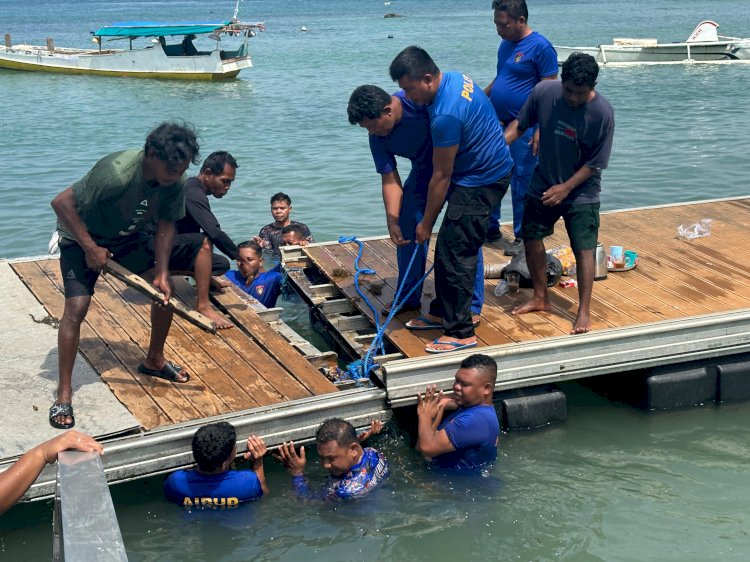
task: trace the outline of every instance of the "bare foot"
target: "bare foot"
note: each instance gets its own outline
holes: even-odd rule
[[[477,342],[475,337],[461,339],[444,336],[435,340],[424,348],[429,353],[444,353],[477,346]]]
[[[428,314],[423,315],[408,321],[406,324],[406,328],[417,329],[442,329],[442,319],[438,317]],[[429,323],[424,321],[429,319]]]
[[[551,309],[551,305],[548,298],[540,299],[536,297],[532,297],[532,299],[525,303],[514,308],[511,314],[518,315],[538,311],[547,311]]]
[[[573,327],[570,332],[570,334],[577,334],[586,333],[591,330],[590,316],[587,314],[582,314],[579,312],[577,316],[576,321]]]
[[[234,324],[228,320],[211,306],[205,307],[197,307],[197,311],[211,320],[219,330],[224,329],[228,329],[234,327]]]

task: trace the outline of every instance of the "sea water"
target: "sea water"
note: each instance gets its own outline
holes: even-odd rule
[[[419,458],[396,429],[375,443],[391,458],[392,476],[386,488],[364,501],[340,505],[301,504],[292,496],[287,474],[267,460],[270,497],[232,513],[188,515],[162,500],[160,476],[111,488],[130,560],[305,560],[313,556],[328,560],[707,560],[745,560],[750,552],[748,470],[748,406],[742,405],[707,406],[679,412],[645,413],[605,400],[577,384],[567,384],[569,421],[557,427],[502,436],[498,464],[484,479],[445,479],[425,471]],[[148,131],[163,120],[186,120],[198,128],[202,154],[228,149],[240,163],[236,182],[225,199],[211,203],[224,228],[235,240],[246,240],[271,220],[269,198],[279,190],[292,195],[294,219],[308,223],[318,241],[385,233],[379,178],[374,171],[364,130],[347,123],[346,103],[353,88],[367,82],[395,91],[386,69],[394,56],[408,44],[424,46],[443,70],[461,70],[483,86],[493,79],[498,41],[488,0],[327,0],[244,0],[239,13],[246,21],[265,21],[268,30],[249,41],[255,66],[229,83],[197,83],[0,71],[0,197],[0,257],[44,254],[55,223],[49,200],[83,175],[98,158],[112,151],[141,146]],[[616,108],[616,134],[610,166],[603,174],[602,210],[748,194],[750,64],[654,66],[601,69],[598,89]],[[530,0],[530,25],[556,44],[589,46],[610,43],[614,36],[656,37],[661,41],[683,41],[701,19],[714,19],[725,35],[750,36],[750,3],[742,1],[652,0]],[[43,44],[48,36],[59,46],[92,47],[89,32],[118,20],[216,20],[232,16],[233,1],[104,1],[0,0],[0,32],[12,34],[14,43]],[[45,502],[16,507],[0,518],[0,560],[48,560],[51,552],[51,504]],[[324,475],[310,454],[310,477],[320,480]],[[382,18],[389,11],[403,18]]]

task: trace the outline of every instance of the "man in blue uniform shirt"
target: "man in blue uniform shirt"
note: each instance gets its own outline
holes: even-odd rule
[[[437,467],[462,470],[479,468],[496,460],[499,434],[499,423],[492,399],[497,375],[497,363],[487,355],[475,354],[463,359],[455,376],[452,398],[444,398],[442,391],[437,392],[435,386],[428,386],[426,392],[418,397],[418,437],[416,448]]]
[[[432,143],[427,109],[408,99],[402,90],[392,95],[375,85],[364,85],[355,89],[350,97],[347,109],[349,121],[366,129],[369,134],[369,143],[376,170],[381,175],[382,193],[386,214],[387,226],[391,240],[397,247],[398,283],[400,287],[416,246],[418,251],[402,290],[401,297],[411,294],[401,307],[401,311],[420,310],[422,286],[415,287],[424,274],[427,257],[427,244],[415,245],[415,226],[422,220],[427,200],[427,189],[432,173]],[[480,253],[472,300],[472,313],[478,319],[484,300],[484,268]],[[439,325],[439,318],[420,317],[407,323],[407,327],[414,329]],[[411,160],[411,170],[403,185],[397,168],[396,155]],[[382,310],[385,316],[390,312],[390,305]],[[431,313],[440,313],[431,308]]]
[[[428,54],[420,47],[410,46],[399,53],[390,65],[390,75],[414,103],[427,106],[433,145],[433,172],[428,187],[427,202],[423,218],[416,228],[416,242],[420,244],[430,239],[434,225],[447,197],[448,206],[435,246],[435,272],[437,304],[441,312],[444,335],[425,347],[428,353],[443,353],[477,346],[470,308],[479,250],[485,240],[491,210],[499,204],[508,187],[513,166],[500,124],[486,95],[469,77],[457,72],[442,73]]]
[[[513,121],[536,84],[543,80],[556,80],[558,71],[557,54],[548,40],[528,26],[528,10],[525,0],[494,0],[492,4],[496,29],[502,40],[499,46],[496,77],[484,91],[489,97],[503,128]],[[530,127],[519,140],[509,148],[515,166],[511,182],[511,189],[515,240],[506,247],[505,255],[515,255],[523,251],[521,231],[525,198],[537,160],[531,144],[535,129]],[[499,205],[492,213],[487,238],[491,241],[500,239],[499,223],[500,211]]]
[[[263,271],[263,265],[262,248],[256,241],[247,241],[241,243],[238,247],[237,265],[239,270],[230,270],[225,275],[227,279],[268,308],[274,307],[281,291],[283,280],[278,263],[271,271]]]

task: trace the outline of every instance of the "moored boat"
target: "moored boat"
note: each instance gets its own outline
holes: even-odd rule
[[[633,38],[615,38],[612,45],[600,45],[596,47],[579,47],[555,46],[560,65],[574,52],[582,52],[592,55],[600,65],[613,64],[674,64],[678,63],[750,61],[750,38],[719,36],[717,30],[719,26],[716,22],[705,20],[698,25],[685,42],[667,43],[660,43],[654,38],[637,39]]]

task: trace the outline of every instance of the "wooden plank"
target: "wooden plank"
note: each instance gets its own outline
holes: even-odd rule
[[[222,294],[217,294],[212,296],[216,303],[223,307],[229,315],[245,333],[249,335],[255,342],[282,366],[289,370],[293,378],[309,392],[316,395],[334,392],[337,388],[312,366],[277,333],[260,319],[254,311],[246,304],[241,296],[235,291],[234,287],[230,287]]]
[[[212,333],[216,333],[217,329],[215,324],[209,319],[195,310],[188,309],[182,302],[170,300],[164,305],[164,294],[157,290],[148,282],[111,259],[107,259],[106,271],[127,285],[131,287],[183,318],[202,329]]]
[[[144,428],[149,429],[176,421],[170,414],[180,414],[180,412],[170,412],[170,408],[159,403],[140,383],[127,363],[123,363],[106,342],[101,340],[87,319],[82,323],[79,349],[99,374],[120,402],[124,404]],[[41,265],[48,269],[59,269],[59,263],[56,259],[39,262],[18,262],[10,265],[51,316],[59,321],[62,317],[64,308],[64,295],[42,269]]]

